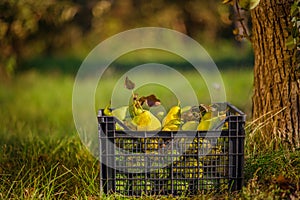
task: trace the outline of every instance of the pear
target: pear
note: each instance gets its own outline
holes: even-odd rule
[[[229,168],[229,162],[228,157],[227,157],[223,156],[225,157],[220,157],[220,160],[219,158],[216,164],[217,165],[216,169],[219,175],[224,177],[228,176]]]
[[[173,171],[181,174],[186,178],[201,178],[203,175],[203,167],[202,169],[203,164],[195,158],[193,157],[189,157],[184,160],[185,161],[179,162],[177,163],[174,168]]]
[[[181,112],[180,106],[176,105],[178,106],[174,106],[171,108],[163,121],[163,126],[164,126],[170,122],[171,121],[175,119],[180,120],[180,116]]]
[[[106,106],[103,112],[105,116],[111,116],[114,114],[112,114],[110,106],[111,106],[111,103],[110,103],[107,105]]]
[[[167,167],[164,167],[160,164],[162,163],[154,162],[153,162],[151,166],[153,167],[151,168],[156,170],[152,171],[151,172],[151,178],[159,178],[164,179],[169,178],[170,172],[169,174],[169,169],[171,168]]]
[[[206,117],[205,116],[207,115],[204,115],[204,116],[201,120],[197,128],[197,130],[202,131],[212,130],[213,129],[217,127],[215,126],[218,126],[221,121],[221,117],[214,117],[209,119]]]
[[[211,121],[209,120],[201,120],[197,127],[197,130],[202,131],[206,131],[210,129],[211,125]]]
[[[163,126],[162,130],[165,131],[174,131],[179,130],[181,123],[181,109],[179,105],[175,106],[173,106],[169,111],[163,121]]]
[[[132,189],[135,195],[136,194],[144,194],[151,193],[151,191],[152,191],[154,187],[154,183],[152,181],[148,180],[142,180],[136,179],[138,180],[133,180],[132,183]]]
[[[126,175],[118,173],[116,175],[116,189],[115,187],[116,192],[120,193],[122,194],[126,192],[128,188],[128,183]]]
[[[202,190],[210,190],[214,189],[214,188],[217,183],[217,181],[211,177],[207,175],[205,176],[203,176],[202,179],[200,179],[198,183],[199,185],[199,189]]]
[[[141,138],[142,148],[146,153],[150,153],[155,150],[158,150],[160,143],[162,143],[162,138],[156,138],[152,137],[150,138]]]
[[[183,193],[187,192],[187,191],[189,187],[189,183],[183,180],[172,180],[174,181],[169,180],[166,185],[167,186],[167,190],[172,190],[172,184],[173,186],[173,190],[177,192],[178,193]]]
[[[133,123],[137,125],[137,127],[140,127],[138,128],[143,129],[145,127],[149,126],[151,122],[150,112],[145,110],[143,111],[139,114],[135,116],[134,115],[133,122]]]
[[[192,157],[188,157],[185,161],[187,166],[184,170],[184,176],[187,178],[201,178],[203,175],[203,167],[202,169],[203,164],[199,161],[197,161],[197,159]]]
[[[197,130],[197,128],[199,124],[199,122],[195,121],[188,121],[182,125],[181,129],[184,130]]]
[[[175,131],[179,130],[179,128],[181,124],[181,123],[180,119],[174,119],[170,121],[166,124],[164,126],[162,130],[165,131]]]
[[[128,111],[128,106],[122,106],[120,107],[119,107],[113,110],[112,109],[112,113],[111,111],[112,115],[119,119],[120,121],[124,121],[127,115]]]
[[[150,111],[146,110],[144,110],[141,114],[134,116],[134,118],[132,120],[133,124],[136,126],[136,130],[141,131],[151,131],[160,130],[161,128],[161,123]]]

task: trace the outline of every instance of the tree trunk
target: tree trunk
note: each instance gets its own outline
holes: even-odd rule
[[[293,1],[287,0],[276,1],[274,0],[261,0],[259,5],[251,11],[252,23],[252,41],[255,58],[254,75],[254,93],[252,98],[253,104],[253,119],[256,120],[256,130],[260,131],[263,141],[269,144],[275,144],[275,148],[283,144],[293,148],[300,148],[300,97],[299,93],[300,89],[300,85],[299,72],[297,72],[296,49],[292,50],[288,50],[285,45],[289,33],[287,28],[291,22],[290,8]]]

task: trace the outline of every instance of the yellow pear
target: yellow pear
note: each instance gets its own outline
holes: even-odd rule
[[[201,120],[197,128],[197,130],[201,131],[205,131],[210,130],[211,122],[211,120]]]
[[[174,119],[168,122],[168,124],[165,124],[162,130],[165,131],[174,131],[179,130],[179,128],[181,124],[180,118],[178,119]]]
[[[145,110],[143,112],[138,115],[134,116],[133,121],[137,126],[143,127],[147,127],[151,122],[150,112]]]
[[[181,124],[181,109],[179,105],[175,106],[173,106],[169,111],[163,121],[163,131],[172,131],[179,130],[179,128]]]
[[[205,118],[204,119],[202,116],[202,118],[197,128],[197,130],[203,131],[204,130],[211,130],[216,128],[221,121],[221,117],[220,116],[218,117],[214,117],[209,119]],[[205,114],[204,116],[205,117]]]
[[[180,106],[173,106],[169,111],[165,118],[163,123],[164,125],[168,124],[171,120],[178,119],[180,119],[180,115],[181,111]]]
[[[104,114],[104,115],[108,116],[112,116],[113,115],[110,109],[111,103],[109,103],[105,108],[103,112]]]
[[[161,128],[161,124],[159,120],[149,111],[148,110],[144,110],[142,113],[134,117],[132,121],[136,127],[137,130],[140,131],[149,131],[160,130]]]
[[[202,116],[201,120],[208,120],[212,118],[212,112],[207,112]]]

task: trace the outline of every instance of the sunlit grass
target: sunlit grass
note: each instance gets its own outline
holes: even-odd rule
[[[34,72],[30,72],[18,76],[9,83],[0,84],[0,156],[0,199],[100,199],[99,172],[99,162],[92,156],[81,142],[75,128],[72,116],[72,93],[74,77],[68,75],[50,74],[41,74]],[[246,155],[245,166],[245,187],[239,192],[220,194],[204,194],[192,198],[197,199],[225,199],[229,198],[236,199],[274,199],[299,197],[300,167],[300,150],[293,152],[285,150],[274,151],[270,149],[255,149],[257,141],[254,137],[250,137],[251,132],[247,132],[245,151]],[[249,111],[252,85],[252,74],[250,70],[246,71],[241,70],[237,71],[226,71],[222,72],[229,101],[244,111]],[[116,80],[110,79],[103,83],[108,91],[101,91],[104,97],[103,106],[109,99],[110,89]],[[186,73],[194,88],[198,88],[201,83],[193,74]],[[285,176],[289,189],[284,188],[280,183],[276,182],[279,175]],[[129,199],[116,194],[107,196],[103,194],[102,199]],[[158,197],[143,197],[142,199],[155,199]],[[173,199],[170,197],[160,197],[160,199]],[[200,92],[199,99],[204,98]],[[157,91],[159,96],[164,94]],[[99,108],[103,105],[97,104]]]

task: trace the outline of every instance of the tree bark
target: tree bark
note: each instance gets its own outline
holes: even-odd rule
[[[254,72],[254,93],[252,98],[253,104],[253,111],[252,109],[253,118],[256,122],[256,129],[260,131],[263,141],[269,144],[276,144],[272,147],[278,147],[281,145],[287,145],[293,148],[300,148],[300,97],[299,93],[300,89],[300,85],[299,72],[297,72],[297,66],[296,53],[297,49],[289,50],[286,47],[286,40],[289,34],[287,29],[291,21],[290,8],[293,1],[287,0],[276,1],[274,0],[261,0],[259,5],[251,11],[252,23],[252,41],[255,59]]]

